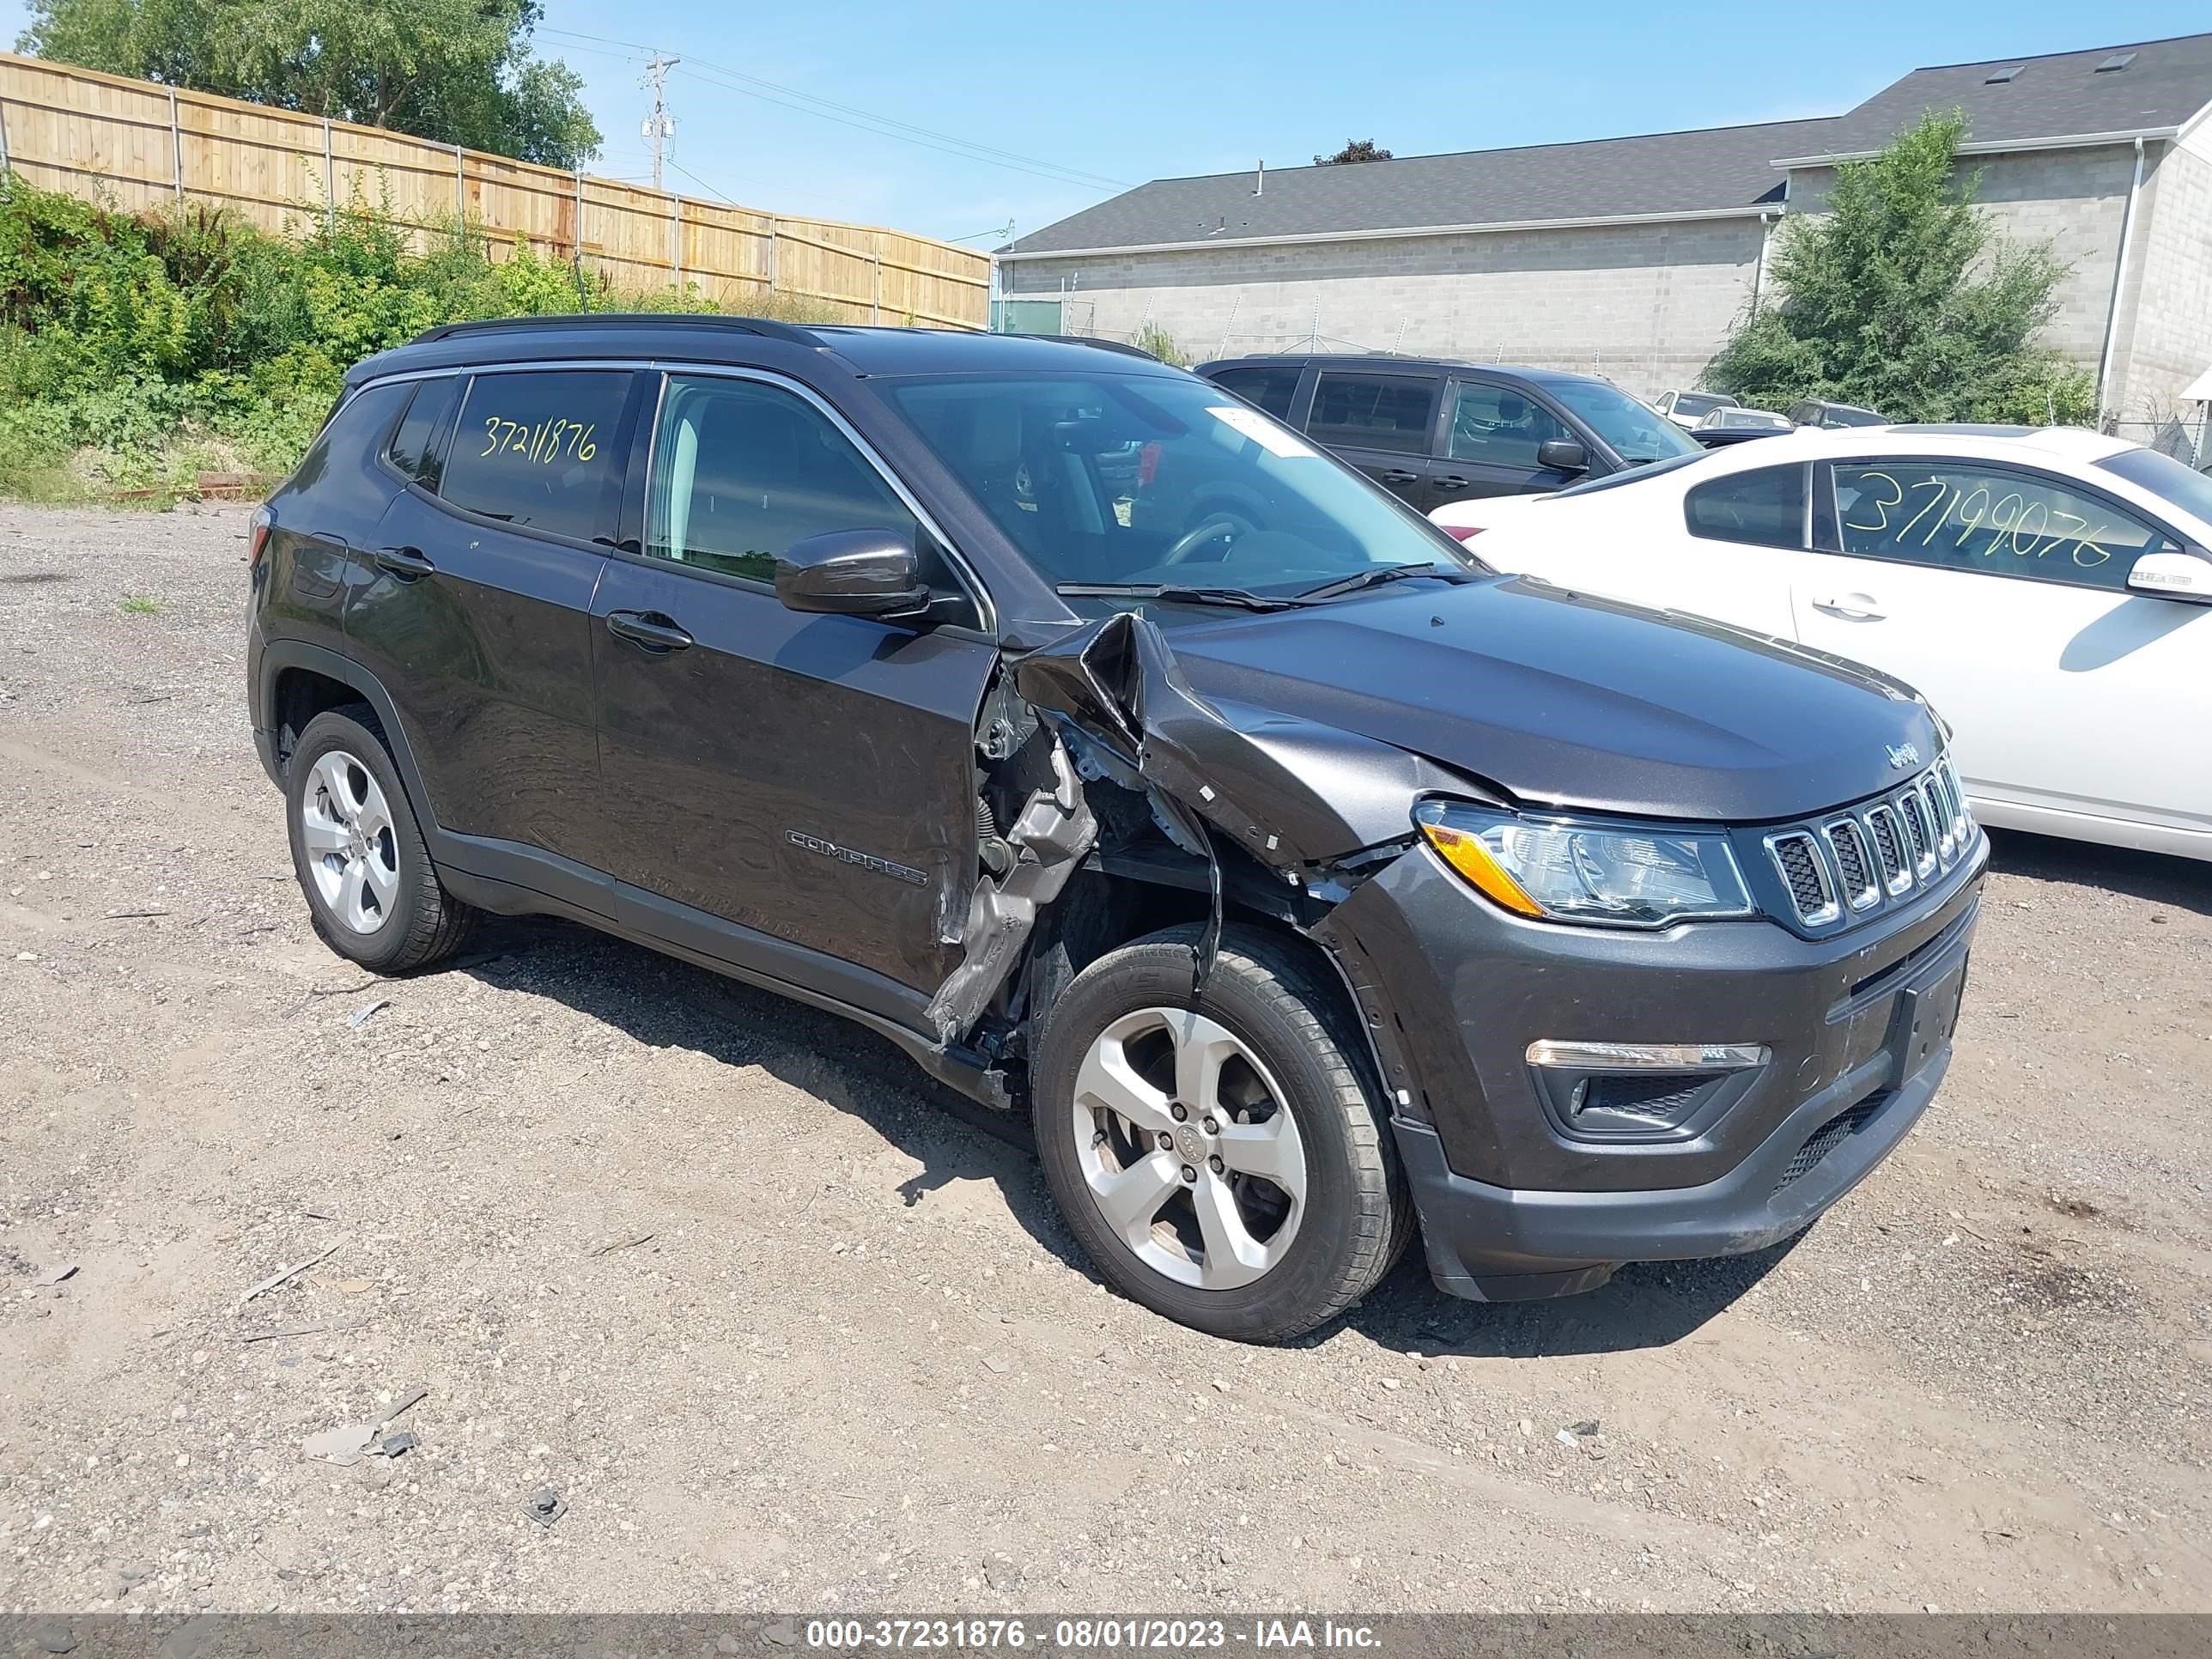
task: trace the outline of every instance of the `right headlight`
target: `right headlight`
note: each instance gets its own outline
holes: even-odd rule
[[[1755,911],[1727,839],[1713,832],[1660,830],[1572,817],[1531,817],[1462,803],[1429,800],[1416,809],[1415,821],[1425,840],[1444,861],[1486,896],[1516,915],[1553,921],[1650,929],[1686,920],[1746,917]]]

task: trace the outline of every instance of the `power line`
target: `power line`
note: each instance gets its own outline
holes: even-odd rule
[[[1061,182],[1115,189],[1128,188],[1128,182],[1029,156],[881,115],[740,72],[694,56],[684,72],[708,84],[745,94],[803,113],[972,161],[979,161]],[[659,47],[541,25],[542,33],[571,40],[659,54]]]

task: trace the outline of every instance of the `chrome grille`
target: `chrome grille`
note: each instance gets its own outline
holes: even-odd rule
[[[1976,831],[1954,767],[1946,756],[1928,771],[1871,802],[1806,827],[1780,830],[1765,836],[1764,844],[1799,923],[1808,927],[1828,927],[1846,915],[1867,913],[1932,883],[1972,852]]]
[[[1878,902],[1881,888],[1871,864],[1865,831],[1855,819],[1839,818],[1824,825],[1823,832],[1840,876],[1843,899],[1851,910],[1863,910]]]
[[[1800,921],[1809,927],[1821,926],[1836,920],[1840,914],[1826,867],[1811,833],[1797,830],[1765,838],[1768,850],[1788,889]]]

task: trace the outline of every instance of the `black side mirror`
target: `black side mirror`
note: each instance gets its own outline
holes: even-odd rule
[[[1537,460],[1540,467],[1548,470],[1572,472],[1587,471],[1589,465],[1587,451],[1581,442],[1569,439],[1554,439],[1541,443],[1537,452]]]
[[[881,528],[821,533],[793,544],[775,562],[775,588],[780,603],[793,611],[893,617],[925,611],[931,600],[930,590],[919,580],[916,555],[909,538]]]

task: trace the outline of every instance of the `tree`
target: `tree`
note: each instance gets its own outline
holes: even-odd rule
[[[1980,174],[1956,171],[1963,117],[1931,112],[1870,160],[1839,165],[1825,215],[1790,214],[1776,236],[1771,286],[1780,295],[1749,311],[1705,374],[1705,383],[1755,406],[1779,409],[1808,396],[1870,407],[1899,420],[2087,422],[2097,414],[2091,376],[2033,340],[2057,310],[2057,289],[2070,270],[2043,246],[2006,239],[1973,204]]]
[[[531,36],[541,16],[539,0],[32,0],[32,23],[16,42],[20,51],[86,67],[401,131],[562,167],[576,167],[597,153],[600,135],[581,101],[580,78],[562,64],[532,58]]]
[[[1394,159],[1392,151],[1379,148],[1370,139],[1356,139],[1348,142],[1338,153],[1328,155],[1316,155],[1314,159],[1316,166],[1323,166],[1361,163]]]

